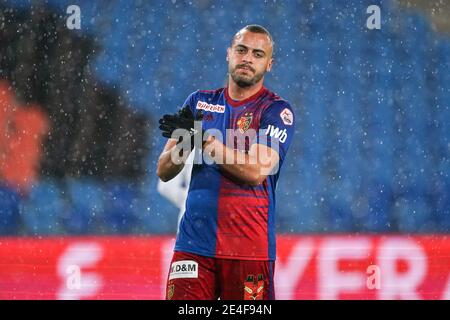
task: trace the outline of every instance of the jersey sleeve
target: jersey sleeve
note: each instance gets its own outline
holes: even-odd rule
[[[195,117],[196,115],[196,105],[198,100],[199,90],[197,90],[189,95],[179,110],[185,107],[185,106],[189,106]]]
[[[276,102],[267,108],[262,115],[259,129],[256,140],[255,138],[254,143],[263,144],[273,149],[278,152],[281,161],[283,161],[290,145],[295,131],[295,116],[292,107],[286,101]]]

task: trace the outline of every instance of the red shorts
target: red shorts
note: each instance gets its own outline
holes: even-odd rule
[[[167,281],[166,299],[171,300],[214,300],[219,298],[222,300],[274,300],[275,298],[273,278],[275,261],[236,260],[212,258],[184,252],[174,252]]]

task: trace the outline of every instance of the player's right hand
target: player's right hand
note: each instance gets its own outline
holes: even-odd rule
[[[203,138],[203,130],[200,131],[196,129],[194,125],[195,121],[201,121],[203,117],[202,109],[201,111],[200,109],[195,118],[189,106],[185,106],[176,113],[174,114],[167,114],[162,117],[159,121],[160,127],[158,128],[162,131],[162,135],[167,138],[172,138],[173,132],[178,129],[183,129],[189,132],[189,134],[191,137],[191,145],[193,149],[194,143],[194,136],[201,133]]]

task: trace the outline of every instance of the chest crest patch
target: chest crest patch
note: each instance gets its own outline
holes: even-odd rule
[[[244,115],[239,118],[236,124],[239,129],[241,133],[245,133],[249,128],[251,124],[253,117],[253,113],[251,112],[246,112]]]

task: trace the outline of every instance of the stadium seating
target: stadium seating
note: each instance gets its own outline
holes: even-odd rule
[[[72,234],[84,234],[92,232],[99,233],[103,226],[101,215],[104,211],[104,199],[101,185],[94,181],[70,178],[66,180],[66,193],[71,205],[68,213],[64,221],[65,229]]]
[[[21,215],[29,235],[52,235],[66,233],[61,223],[61,222],[68,213],[69,208],[64,200],[61,187],[58,184],[58,182],[52,179],[44,179],[33,185],[28,195],[21,201]]]
[[[21,225],[19,208],[20,198],[18,193],[6,185],[0,184],[0,235],[18,234],[20,226]]]
[[[277,191],[277,226],[279,232],[448,232],[450,225],[449,139],[450,135],[450,40],[432,31],[426,17],[418,13],[394,6],[389,0],[382,3],[383,17],[382,30],[366,30],[365,25],[367,1],[320,1],[304,0],[268,3],[261,1],[234,2],[224,1],[163,1],[151,5],[141,1],[135,9],[128,0],[111,1],[102,8],[90,1],[81,2],[84,31],[96,37],[103,50],[93,62],[98,77],[109,84],[119,86],[133,107],[157,119],[161,114],[175,110],[188,94],[200,88],[210,89],[223,86],[226,73],[225,50],[236,29],[247,24],[256,23],[268,26],[276,42],[274,71],[267,78],[267,86],[291,102],[297,113],[296,137],[286,160]],[[156,193],[155,162],[164,142],[153,129],[148,140],[153,149],[148,161],[148,177],[142,189],[123,182],[117,184],[71,179],[62,184],[46,181],[39,182],[22,202],[23,221],[31,234],[73,233],[129,233],[134,232],[171,233],[175,232],[177,209]],[[2,199],[0,233],[15,233],[17,196],[9,194]],[[59,1],[49,1],[50,6],[61,9]],[[21,1],[10,1],[10,5],[25,6]]]

